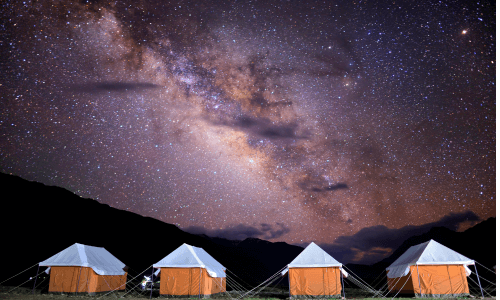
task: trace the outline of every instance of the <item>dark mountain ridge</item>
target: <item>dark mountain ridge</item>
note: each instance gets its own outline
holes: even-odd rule
[[[44,260],[75,243],[104,247],[124,263],[132,268],[131,274],[141,272],[163,258],[184,243],[203,248],[212,256],[240,278],[254,286],[262,282],[291,261],[302,251],[302,247],[280,243],[274,243],[257,239],[249,239],[242,241],[232,241],[220,238],[213,238],[203,235],[195,235],[183,231],[176,226],[148,217],[144,217],[134,213],[117,209],[90,199],[82,198],[60,187],[48,186],[40,183],[27,181],[16,176],[0,174],[0,186],[4,193],[0,215],[0,223],[4,229],[2,236],[4,257],[10,257],[2,265],[3,271],[0,278],[0,282],[40,261]],[[36,269],[24,277],[35,275]]]
[[[496,218],[492,217],[462,232],[456,232],[444,227],[435,227],[426,233],[418,236],[414,236],[406,240],[389,256],[374,264],[369,266],[365,265],[349,264],[345,266],[370,283],[374,283],[377,279],[378,275],[385,272],[384,270],[412,246],[426,242],[432,239],[441,244],[477,262],[478,273],[490,281],[495,279],[495,275],[482,267],[484,266],[492,271],[496,263]],[[471,269],[475,272],[473,266]]]
[[[62,188],[25,180],[15,176],[0,173],[0,186],[4,193],[0,215],[0,223],[3,229],[2,238],[2,249],[3,257],[9,257],[2,264],[3,271],[0,275],[0,282],[39,262],[44,260],[75,243],[104,247],[124,263],[131,267],[131,274],[137,274],[158,261],[184,243],[203,248],[211,255],[239,278],[252,286],[258,285],[292,261],[304,248],[282,242],[271,242],[255,238],[248,238],[242,241],[235,241],[222,238],[191,234],[183,231],[176,226],[130,212],[116,209],[91,199],[80,197]],[[476,259],[489,268],[496,264],[495,251],[496,227],[495,218],[491,218],[463,232],[455,232],[445,228],[434,228],[425,234],[408,239],[390,256],[371,266],[348,264],[346,266],[369,283],[409,247],[432,239],[472,259]],[[37,272],[35,268],[24,274],[20,280],[24,281]],[[484,239],[484,232],[490,238]]]

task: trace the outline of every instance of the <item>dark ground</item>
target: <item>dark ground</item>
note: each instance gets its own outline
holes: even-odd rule
[[[102,300],[117,299],[123,297],[130,300],[141,299],[150,299],[150,292],[148,291],[143,292],[142,295],[133,292],[126,294],[125,291],[116,292],[106,295],[99,295],[93,296],[85,295],[63,294],[50,294],[45,291],[35,290],[35,294],[32,294],[32,288],[22,287],[18,288],[11,292],[7,293],[8,291],[13,289],[15,287],[5,286],[0,286],[0,300],[6,299],[25,300],[43,299],[44,300],[60,300],[69,298],[82,299],[104,299]],[[288,299],[288,291],[284,290],[278,290],[274,289],[250,298],[244,298],[244,300],[257,299]],[[383,299],[385,298],[372,298],[371,295],[359,289],[346,288],[346,299]],[[212,299],[229,299],[228,294],[211,298]],[[191,298],[167,298],[173,300],[179,300],[198,299],[196,296]],[[404,300],[415,299],[415,297],[409,296],[398,297],[397,300],[401,299]],[[446,298],[447,300],[479,298],[481,297],[463,297],[461,298]],[[153,292],[152,298],[158,299],[158,293]],[[495,297],[485,297],[486,300],[491,300],[496,299]],[[238,296],[234,294],[232,295],[235,299]],[[385,299],[391,299],[390,295]]]

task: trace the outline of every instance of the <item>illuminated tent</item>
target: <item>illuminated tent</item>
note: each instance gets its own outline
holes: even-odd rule
[[[282,274],[289,273],[289,289],[291,298],[323,298],[340,297],[342,286],[340,273],[346,278],[348,273],[341,269],[342,264],[337,261],[313,242],[312,242],[290,263]]]
[[[187,244],[183,244],[160,261],[153,265],[153,268],[160,268],[160,295],[165,296],[181,296],[185,297],[194,296],[209,297],[215,294],[221,293],[226,291],[226,276],[224,267],[204,250]]]
[[[127,266],[124,264],[105,249],[100,247],[96,247],[75,243],[75,244],[47,259],[39,263],[39,266],[50,266],[46,272],[50,274],[49,292],[74,293],[87,293],[93,295],[97,293],[115,290],[124,290],[127,276]]]
[[[388,287],[390,291],[394,293],[413,294],[418,297],[451,297],[464,296],[469,294],[467,279],[471,272],[467,265],[474,265],[474,261],[446,247],[431,239],[430,241],[420,244],[411,247],[393,263],[387,269]]]

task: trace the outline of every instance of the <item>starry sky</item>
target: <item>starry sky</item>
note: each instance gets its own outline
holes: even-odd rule
[[[366,261],[389,254],[394,248],[386,242],[374,242],[365,248],[355,245],[360,236],[391,236],[393,240],[439,225],[461,231],[495,214],[495,2],[482,0],[364,1],[191,1],[19,1],[1,3],[0,171],[50,185],[61,186],[81,196],[179,226],[186,231],[236,239],[254,237],[303,245],[313,241],[326,247],[342,246],[352,253],[343,260]]]

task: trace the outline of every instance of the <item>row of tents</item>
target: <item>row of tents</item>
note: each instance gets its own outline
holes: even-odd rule
[[[474,261],[434,241],[430,241],[411,247],[400,257],[386,269],[386,273],[389,291],[393,293],[414,294],[418,297],[456,297],[470,294],[466,277],[472,273],[468,266],[475,265]],[[45,272],[50,276],[48,291],[59,293],[84,293],[93,294],[126,289],[128,267],[104,248],[84,245],[77,243],[38,264],[49,267]],[[161,296],[183,297],[188,296],[208,297],[226,292],[226,268],[204,250],[187,244],[183,244],[153,266],[155,273],[160,279],[159,292]],[[313,242],[289,264],[284,269],[281,275],[288,273],[290,298],[321,298],[340,297],[343,290],[344,280],[350,275],[344,270],[344,266]]]

